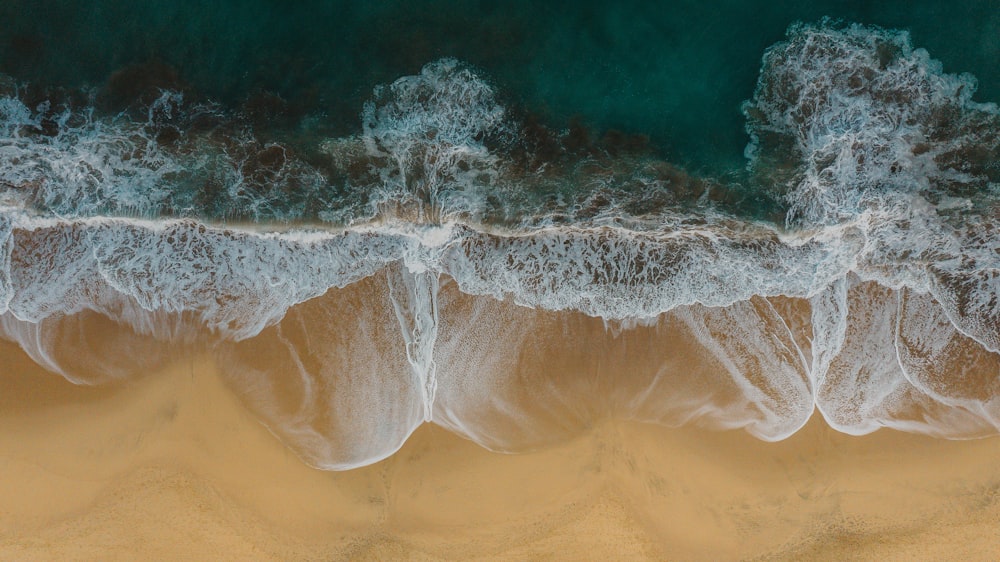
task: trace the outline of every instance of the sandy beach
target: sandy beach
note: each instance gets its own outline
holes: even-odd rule
[[[535,452],[513,455],[493,453],[433,425],[422,425],[394,456],[371,466],[343,472],[325,472],[308,467],[256,420],[225,385],[209,357],[195,357],[135,380],[103,387],[76,387],[34,365],[15,345],[1,343],[3,389],[0,406],[0,558],[24,560],[225,559],[231,560],[540,559],[722,560],[881,559],[988,560],[1000,553],[1000,440],[947,441],[884,430],[862,438],[836,433],[817,416],[785,442],[765,443],[743,433],[668,428],[607,421],[568,441]]]

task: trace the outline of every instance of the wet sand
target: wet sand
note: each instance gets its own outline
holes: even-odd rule
[[[345,472],[324,472],[308,467],[247,412],[207,357],[193,357],[159,372],[111,386],[79,388],[35,366],[15,345],[0,341],[0,558],[24,560],[73,559],[385,560],[494,559],[658,560],[813,559],[996,559],[1000,551],[1000,439],[949,441],[885,430],[860,438],[834,432],[816,415],[800,432],[779,443],[764,443],[741,431],[718,432],[607,421],[564,443],[516,456],[493,453],[442,429],[424,424],[395,455],[374,465]]]

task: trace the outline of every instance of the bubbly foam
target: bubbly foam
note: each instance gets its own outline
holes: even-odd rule
[[[434,220],[441,216],[480,208],[498,173],[499,164],[483,142],[488,135],[497,138],[510,134],[505,123],[505,109],[497,103],[492,88],[471,70],[453,59],[443,59],[425,66],[419,75],[401,78],[390,85],[377,87],[372,101],[365,104],[362,116],[364,144],[371,155],[388,160],[390,164],[381,170],[381,188],[376,201],[377,209],[391,203],[399,205],[401,196],[413,197],[421,211],[426,204],[430,215],[418,214],[418,220]]]

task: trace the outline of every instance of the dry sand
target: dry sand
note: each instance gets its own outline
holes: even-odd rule
[[[715,560],[760,559],[987,560],[1000,558],[1000,439],[953,442],[887,431],[856,438],[832,431],[817,417],[791,438],[778,443],[763,443],[742,432],[717,432],[606,422],[563,444],[520,456],[492,453],[434,426],[422,426],[396,455],[375,465],[346,472],[321,472],[305,465],[262,426],[228,389],[208,358],[197,357],[134,381],[99,388],[74,386],[34,365],[15,345],[0,342],[0,560],[102,559],[339,560],[440,559],[553,560]]]

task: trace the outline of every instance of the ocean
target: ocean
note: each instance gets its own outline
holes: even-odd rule
[[[606,417],[662,425],[744,430],[764,441],[784,440],[818,414],[837,431],[859,436],[884,427],[952,439],[994,435],[1000,427],[1000,28],[998,2],[698,2],[548,3],[528,2],[340,3],[70,2],[49,0],[0,4],[0,336],[17,344],[36,364],[78,385],[116,385],[196,352],[212,354],[232,391],[277,437],[312,467],[343,471],[390,457],[421,424],[434,423],[492,450],[515,453],[565,441]]]

